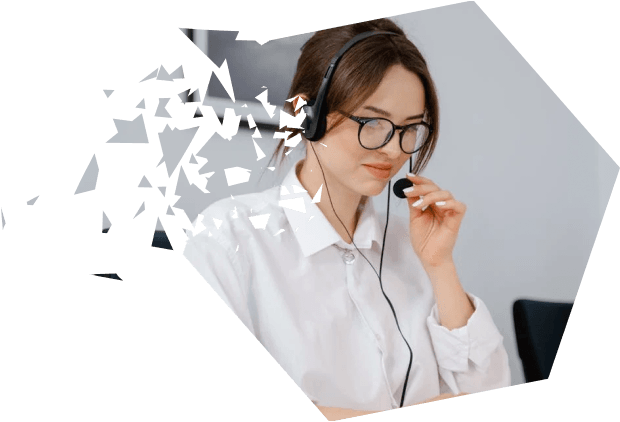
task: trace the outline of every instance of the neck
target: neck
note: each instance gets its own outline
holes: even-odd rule
[[[338,182],[326,171],[324,181],[321,168],[313,155],[308,154],[296,170],[298,178],[304,189],[307,190],[310,196],[314,197],[322,184],[321,200],[316,204],[336,231],[346,243],[350,244],[362,210],[360,206],[366,203],[367,197],[361,195],[352,191]]]

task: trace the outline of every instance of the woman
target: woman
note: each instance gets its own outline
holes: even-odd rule
[[[188,240],[185,255],[260,342],[329,419],[348,417],[510,385],[510,371],[502,339],[483,301],[463,290],[451,256],[466,207],[449,193],[418,173],[424,169],[437,143],[439,117],[437,95],[424,58],[396,24],[386,18],[317,32],[303,47],[288,97],[296,99],[285,104],[285,111],[294,114],[309,112],[332,58],[351,38],[369,31],[390,31],[366,37],[345,51],[335,68],[324,102],[328,110],[325,134],[311,142],[302,136],[306,151],[305,158],[294,163],[281,185],[260,192],[217,201],[202,213],[205,229]],[[386,228],[386,220],[376,215],[370,196],[379,195],[414,153],[418,155],[407,177],[414,185],[406,191],[409,221],[393,216]],[[289,149],[282,139],[272,158],[285,159]],[[302,130],[289,128],[291,140]]]

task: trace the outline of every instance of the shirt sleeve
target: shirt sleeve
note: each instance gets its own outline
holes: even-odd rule
[[[256,336],[251,317],[248,304],[249,298],[249,267],[245,259],[236,253],[229,240],[217,230],[210,230],[206,229],[195,235],[190,235],[184,250],[184,255],[226,304],[252,333]]]
[[[503,344],[503,338],[496,327],[488,310],[482,300],[473,295],[468,294],[475,309],[465,326],[450,330],[439,323],[437,304],[434,305],[428,318],[427,323],[436,357],[442,382],[442,392],[451,392],[455,394],[464,393],[473,393],[512,385],[507,353]]]

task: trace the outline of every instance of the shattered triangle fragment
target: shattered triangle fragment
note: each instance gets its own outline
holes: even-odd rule
[[[195,118],[199,118],[204,117],[199,107],[198,106],[193,117]]]
[[[98,166],[95,155],[93,155],[92,159],[83,175],[81,180],[74,194],[75,195],[86,192],[95,190],[97,182],[98,176]]]
[[[152,187],[150,183],[148,181],[144,175],[138,187]]]
[[[122,280],[116,273],[108,273],[104,274],[92,274],[95,276],[106,278],[114,279],[123,281]]]
[[[104,211],[103,214],[102,230],[103,229],[107,229],[111,228],[111,223]],[[106,232],[107,234],[107,231]]]
[[[159,102],[155,115],[157,117],[171,118],[171,116],[165,108],[170,99],[171,98],[159,98]]]
[[[36,197],[32,199],[27,202],[27,205],[34,205],[39,196]]]
[[[140,208],[134,217],[134,219],[140,214],[144,211],[145,211],[145,203],[143,202]]]
[[[146,128],[142,114],[140,114],[132,121],[128,121],[117,119],[113,119],[115,125],[118,133],[108,140],[107,143],[148,143],[148,139],[146,131]]]
[[[162,227],[162,230],[155,230],[153,237],[152,244],[151,246],[163,249],[173,250],[171,243],[170,243],[165,231],[164,230],[158,217],[157,226]]]
[[[321,200],[322,190],[323,184],[322,184],[317,192],[314,196],[312,200],[312,203],[319,203]]]

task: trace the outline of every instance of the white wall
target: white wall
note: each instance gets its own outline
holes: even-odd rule
[[[442,123],[438,147],[424,174],[468,206],[455,251],[458,272],[465,289],[481,297],[490,309],[501,332],[509,354],[513,384],[523,383],[524,379],[515,339],[511,305],[518,298],[570,302],[574,301],[619,168],[477,6],[471,2],[416,13],[394,18],[425,55],[438,89]],[[288,168],[282,168],[277,176],[273,173],[259,185],[254,177],[246,186],[248,191],[266,188],[280,181]],[[406,216],[409,210],[392,194],[390,212]],[[387,190],[374,198],[377,209],[385,211]],[[245,139],[251,149],[251,132],[241,128],[235,139]]]
[[[597,186],[599,193],[598,195],[599,203],[598,209],[600,214],[599,225],[603,217],[612,191],[618,175],[618,167],[604,149],[597,144],[597,158],[598,180]]]

